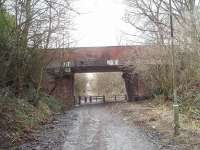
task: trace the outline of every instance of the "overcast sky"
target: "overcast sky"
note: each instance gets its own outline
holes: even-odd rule
[[[73,5],[75,5],[75,9],[77,9],[81,14],[76,17],[74,21],[76,30],[72,33],[74,38],[79,41],[78,42],[76,46],[80,47],[95,46],[108,46],[119,45],[120,41],[122,37],[122,33],[127,31],[130,27],[129,25],[125,23],[122,19],[124,15],[125,11],[125,6],[122,0],[79,0]]]

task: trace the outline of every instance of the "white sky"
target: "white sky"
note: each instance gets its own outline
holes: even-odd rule
[[[125,5],[123,4],[123,0],[78,0],[74,5],[75,7],[81,14],[75,18],[74,22],[76,30],[72,32],[73,37],[78,41],[76,46],[80,47],[95,46],[108,46],[119,45],[122,37],[122,33],[127,31],[131,27],[123,21],[122,18],[124,16],[125,10]],[[131,28],[132,31],[134,29],[132,28]]]

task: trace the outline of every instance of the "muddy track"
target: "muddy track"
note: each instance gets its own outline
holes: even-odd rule
[[[35,133],[36,140],[22,145],[20,149],[25,150],[72,150],[157,150],[159,146],[152,143],[145,133],[137,127],[131,127],[126,124],[121,116],[113,112],[108,108],[112,107],[112,104],[99,104],[97,105],[92,105],[82,106],[69,111],[63,115],[57,115],[55,120],[50,124],[46,125],[39,130],[38,133]]]

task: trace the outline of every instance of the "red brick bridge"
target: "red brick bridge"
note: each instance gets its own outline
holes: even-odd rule
[[[44,81],[44,85],[45,89],[49,94],[61,99],[65,102],[71,104],[73,103],[74,91],[74,74],[77,73],[105,72],[123,72],[123,76],[122,76],[124,80],[128,98],[129,101],[133,100],[142,99],[149,95],[148,91],[145,87],[144,83],[138,72],[134,72],[133,69],[134,64],[128,63],[133,59],[135,59],[134,63],[141,62],[141,60],[143,64],[147,62],[151,64],[151,56],[153,52],[155,55],[155,47],[149,46],[113,46],[109,47],[84,47],[80,48],[60,49],[49,49],[47,54],[48,62],[45,80]]]

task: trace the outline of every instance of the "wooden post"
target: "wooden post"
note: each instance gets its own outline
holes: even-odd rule
[[[115,97],[115,101],[117,101],[116,95],[113,97]]]
[[[90,95],[89,100],[90,98],[90,103],[92,103],[92,97]]]
[[[74,95],[74,105],[76,105],[76,97]]]
[[[127,100],[127,95],[125,95],[125,100]]]
[[[103,96],[103,101],[105,104],[105,96]]]
[[[87,97],[85,95],[85,103],[87,103]]]
[[[79,105],[81,105],[81,96],[79,96]]]

